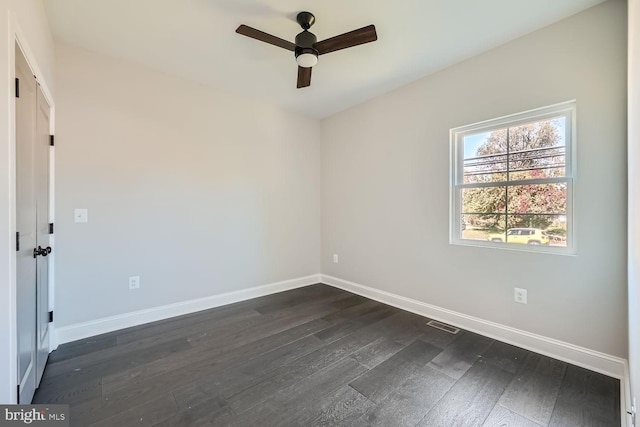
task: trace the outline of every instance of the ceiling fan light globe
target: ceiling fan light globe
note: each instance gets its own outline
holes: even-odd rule
[[[318,61],[317,55],[316,55],[312,53],[302,53],[296,57],[296,60],[299,66],[304,68],[308,68],[312,67],[316,65]]]

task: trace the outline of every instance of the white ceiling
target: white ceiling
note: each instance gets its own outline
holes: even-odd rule
[[[288,0],[44,0],[55,40],[90,50],[133,61],[216,88],[257,98],[312,117],[323,118],[499,45],[603,2],[598,0],[398,0],[394,2],[379,0],[326,0],[322,1]],[[313,71],[311,87],[296,90],[297,66],[292,52],[236,34],[238,24],[245,24],[291,41],[301,29],[295,21],[296,14],[303,9],[314,13],[317,21],[311,30],[321,40],[371,24],[377,25],[378,41],[321,56]]]

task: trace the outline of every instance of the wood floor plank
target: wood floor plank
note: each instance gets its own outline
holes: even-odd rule
[[[270,295],[268,299],[266,298],[265,304],[256,305],[255,310],[263,314],[268,314],[275,311],[279,311],[283,309],[290,309],[299,305],[304,305],[311,301],[315,303],[329,303],[350,297],[350,294],[344,291],[336,289],[331,289],[321,285],[320,286],[312,285],[313,286],[295,289],[291,291]]]
[[[566,363],[535,353],[529,353],[521,369],[500,399],[499,403],[504,407],[541,425],[547,425],[550,420],[556,401],[567,367]]]
[[[299,340],[261,355],[253,359],[220,367],[213,375],[209,373],[194,379],[191,383],[173,392],[179,407],[192,406],[200,403],[215,394],[232,395],[239,393],[253,385],[257,379],[270,375],[271,371],[290,363],[320,347],[321,340],[313,336],[308,336]]]
[[[514,375],[507,372],[479,361],[478,360],[451,388],[444,396],[427,414],[417,425],[422,427],[445,426],[462,426],[469,427],[482,425],[509,383]]]
[[[215,333],[215,331],[225,328],[242,327],[246,321],[257,321],[257,318],[262,317],[260,313],[252,309],[229,313],[223,312],[212,312],[210,316],[204,316],[190,317],[180,322],[175,322],[149,325],[148,327],[138,331],[132,331],[117,335],[117,342],[119,346],[134,343],[140,346],[148,342],[154,342],[158,340],[166,340],[171,339],[176,336],[189,337],[199,333],[206,332]]]
[[[242,372],[251,376],[262,376],[276,368],[293,362],[301,357],[306,355],[320,348],[324,345],[323,341],[312,334],[298,340],[258,356],[242,366]]]
[[[257,379],[254,384],[240,392],[227,396],[230,405],[235,412],[241,413],[249,410],[255,406],[261,403],[270,396],[299,382],[304,380],[315,372],[340,361],[345,358],[352,352],[359,347],[350,343],[342,343],[338,342],[332,344],[343,344],[341,345],[330,345],[299,359],[293,364],[286,365],[266,377]]]
[[[186,319],[189,323],[184,327],[173,326],[170,330],[164,330],[165,324],[159,325],[147,325],[138,332],[134,331],[127,332],[126,335],[138,337],[137,340],[129,341],[109,348],[98,353],[94,352],[89,354],[81,355],[50,366],[49,375],[55,375],[59,372],[66,371],[70,368],[79,369],[93,365],[98,362],[109,361],[123,354],[127,354],[133,351],[147,349],[153,351],[152,347],[171,341],[180,340],[191,342],[192,338],[197,337],[204,333],[214,334],[219,331],[237,328],[249,328],[259,321],[260,314],[254,311],[243,311],[232,315],[225,319],[219,320],[213,324],[205,322],[190,323],[193,317]],[[149,330],[156,331],[147,337]]]
[[[363,426],[399,427],[404,426],[415,426],[426,414],[449,390],[455,382],[452,378],[426,366],[416,370],[406,381],[388,395],[377,405],[369,409],[354,425]]]
[[[77,365],[74,365],[75,358],[51,366],[51,370],[47,366],[47,375],[43,377],[42,382],[45,386],[50,383],[57,383],[62,381],[69,385],[90,382],[94,380],[116,372],[157,360],[161,360],[169,355],[182,352],[191,348],[190,344],[181,337],[172,341],[164,342],[154,346],[124,353],[118,355],[106,360],[101,357],[96,357],[96,362],[92,364],[85,359]],[[59,366],[63,364],[68,367],[64,370]]]
[[[95,337],[91,337],[66,344],[53,351],[49,356],[48,361],[49,366],[56,363],[64,361],[70,358],[75,358],[104,350],[117,345],[117,334],[111,333]]]
[[[375,403],[379,403],[390,393],[400,386],[407,380],[439,354],[442,350],[439,348],[421,341],[416,341],[405,348],[354,381],[350,385],[356,390]]]
[[[493,341],[490,347],[481,356],[485,363],[499,368],[511,373],[516,374],[523,365],[526,358],[529,352],[527,350],[508,344],[497,341]]]
[[[351,317],[347,320],[337,324],[320,332],[315,334],[319,338],[328,343],[333,342],[348,335],[357,330],[397,313],[397,309],[390,307],[381,305],[370,310],[368,310],[357,316]]]
[[[379,310],[386,306],[376,301],[368,300],[360,304],[355,305],[341,310],[337,310],[334,312],[323,317],[323,319],[331,323],[335,323],[344,321],[349,319],[356,318],[371,312],[374,311],[374,312]]]
[[[311,407],[307,407],[299,416],[292,420],[290,425],[310,427],[329,426],[354,426],[357,420],[370,408],[376,405],[367,399],[348,385],[345,385],[333,393],[330,393],[328,398],[318,400],[316,404]]]
[[[564,427],[569,426],[592,427],[617,427],[621,425],[620,420],[620,410],[618,416],[613,418],[605,414],[600,414],[591,410],[584,406],[568,404],[565,403],[558,406],[554,411],[551,419],[548,425],[550,427]]]
[[[167,366],[166,372],[161,372],[154,376],[148,377],[140,381],[133,381],[119,389],[108,392],[103,379],[103,399],[79,404],[76,410],[82,413],[89,413],[96,417],[104,416],[110,412],[120,410],[128,405],[139,405],[160,396],[168,390],[180,387],[187,387],[199,378],[206,377],[221,376],[228,371],[228,366],[219,364],[209,358],[197,364],[189,364],[181,369],[171,369]],[[280,330],[287,330],[288,326],[293,327],[298,322],[316,316],[322,315],[322,311],[318,312],[310,311],[303,314],[298,314],[289,318],[275,320],[265,326],[266,330],[272,331],[276,324]],[[265,333],[265,328],[256,327],[249,331],[245,331],[240,335],[246,337],[247,333],[251,337],[250,341],[254,341]],[[249,378],[235,378],[245,381]],[[220,349],[223,353],[225,348]]]
[[[73,426],[107,427],[122,426],[151,426],[177,411],[177,409],[172,394],[167,394],[159,398],[136,407],[131,407],[115,413],[110,417],[97,420],[85,416],[86,414],[80,416],[72,410],[70,416]]]
[[[107,391],[103,382],[103,399],[89,402],[78,405],[77,410],[82,413],[86,412],[91,413],[95,416],[104,416],[110,412],[116,411],[128,405],[138,405],[162,395],[168,390],[180,391],[184,389],[188,392],[199,384],[198,381],[212,380],[215,387],[219,382],[231,379],[233,383],[225,384],[228,386],[245,383],[254,378],[231,370],[233,366],[251,361],[236,356],[242,353],[243,348],[232,354],[226,354],[222,349],[226,361],[231,363],[223,363],[221,359],[216,362],[210,358],[195,364],[187,364],[179,369],[165,366],[165,372],[159,371],[156,375],[148,376],[139,381],[131,380],[127,386],[126,380],[121,382],[121,387]],[[298,328],[299,334],[309,333],[307,325]],[[284,334],[287,340],[291,340],[290,330]],[[318,325],[325,325],[324,321],[317,319]],[[277,340],[270,340],[271,343],[277,343]],[[263,350],[265,345],[257,347]]]
[[[440,348],[444,347],[428,340],[422,339],[432,328],[426,324],[429,319],[409,312],[399,311],[391,316],[387,322],[382,322],[377,325],[380,335],[388,337],[396,342],[405,346],[410,344],[420,337],[422,341],[426,342]]]
[[[482,355],[489,347],[494,340],[474,333],[468,332],[456,339],[430,362],[429,366],[457,380],[461,378],[466,372]]]
[[[178,328],[186,327],[197,323],[208,322],[212,324],[224,319],[225,321],[236,316],[242,316],[248,312],[257,313],[256,308],[266,303],[278,293],[263,297],[222,306],[169,318],[121,330],[117,332],[117,341],[119,345],[158,335],[158,333],[163,333]]]
[[[365,328],[359,329],[350,335],[327,345],[295,361],[276,370],[266,377],[256,379],[255,384],[239,393],[231,395],[226,395],[232,408],[238,412],[244,411],[261,402],[268,396],[284,388],[303,380],[314,372],[325,368],[345,358],[379,338],[378,325],[386,322],[390,318],[386,318]]]
[[[348,321],[341,322],[323,330],[315,334],[315,336],[324,342],[328,344],[336,341],[347,336],[357,330],[365,326],[360,322],[353,320],[346,320]]]
[[[59,381],[52,383],[45,384],[38,388],[33,398],[32,403],[37,404],[43,403],[56,404],[77,404],[95,399],[100,399],[102,392],[102,378],[96,378],[85,382],[71,384],[67,382]]]
[[[224,420],[231,420],[234,416],[233,412],[219,396],[213,396],[198,405],[187,407],[176,412],[170,415],[153,425],[155,427],[180,427],[219,426],[224,425]]]
[[[268,425],[273,426],[289,426],[299,415],[299,411],[303,408],[315,408],[318,402],[327,396],[330,396],[347,382],[357,377],[367,369],[352,359],[346,358],[310,375],[303,381],[297,382],[288,387],[282,388],[257,405],[239,415],[233,425],[256,425],[256,421],[264,423],[264,420],[269,420]]]
[[[369,300],[368,299],[359,295],[348,294],[349,296],[331,303],[332,306],[340,310],[343,310],[351,307],[356,306],[365,302]]]
[[[359,350],[353,353],[350,357],[370,369],[371,369],[383,362],[397,353],[405,347],[405,346],[387,337],[382,337],[363,347]]]
[[[251,383],[253,377],[238,371],[221,370],[213,373],[204,371],[199,379],[195,379],[188,384],[173,389],[173,394],[179,409],[183,410],[186,408],[198,406],[210,400],[214,396],[223,396],[228,393],[228,389],[236,389],[243,390]]]
[[[482,427],[545,427],[510,411],[498,404],[497,404],[482,425]],[[568,427],[569,424],[563,426]]]
[[[296,340],[303,336],[322,330],[329,325],[326,321],[316,318],[321,315],[322,311],[315,313],[312,310],[301,317],[297,315],[290,318],[279,319],[266,323],[259,328],[247,329],[237,332],[230,330],[211,336],[210,345],[204,345],[196,346],[192,351],[188,351],[150,363],[107,376],[103,380],[103,390],[107,393],[112,393],[123,387],[129,387],[134,383],[141,383],[149,380],[158,375],[167,375],[184,368],[208,364],[213,361],[222,362],[239,357],[254,357],[256,352],[263,352]]]
[[[193,346],[203,345],[208,346],[212,344],[221,347],[226,347],[235,345],[239,342],[243,343],[247,336],[252,337],[270,334],[274,334],[295,326],[302,324],[315,319],[321,318],[329,313],[335,312],[336,310],[323,302],[314,302],[305,306],[303,310],[293,307],[270,312],[254,319],[245,321],[241,326],[238,325],[233,328],[227,328],[221,332],[216,329],[211,332],[188,338],[190,342]]]
[[[620,426],[620,401],[619,397],[620,381],[596,373],[583,368],[570,365],[563,380],[549,425],[553,427],[570,425],[591,426]]]

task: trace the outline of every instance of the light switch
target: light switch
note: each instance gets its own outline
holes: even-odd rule
[[[88,221],[88,210],[86,209],[75,209],[74,214],[74,222],[77,223],[87,223]]]

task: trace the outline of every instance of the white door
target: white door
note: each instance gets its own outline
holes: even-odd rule
[[[36,128],[36,83],[32,73],[20,49],[16,46],[16,200],[17,263],[16,270],[17,289],[16,293],[17,303],[17,327],[19,402],[30,403],[36,388],[36,325],[36,261],[33,256],[36,245],[36,207],[34,171],[34,143]]]
[[[19,399],[19,403],[30,403],[44,371],[49,349],[48,340],[48,280],[49,222],[49,107],[20,48],[16,45],[16,207],[17,257],[16,273],[17,283],[17,326]]]
[[[36,244],[40,254],[36,259],[36,319],[37,323],[36,330],[37,341],[36,346],[36,385],[39,385],[45,367],[49,352],[49,269],[50,237],[49,221],[50,217],[49,207],[50,147],[50,124],[49,120],[50,108],[39,84],[37,90],[36,134],[34,144],[35,186],[36,214]]]

